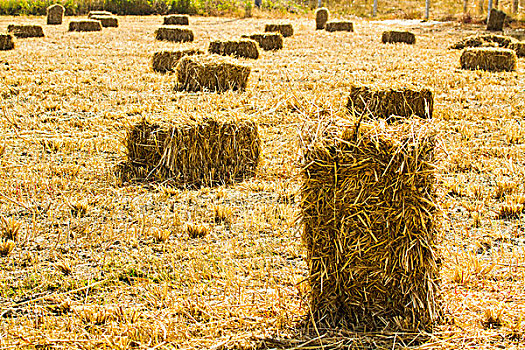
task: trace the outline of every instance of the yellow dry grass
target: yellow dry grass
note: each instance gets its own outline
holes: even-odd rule
[[[174,92],[174,75],[154,73],[149,66],[153,52],[187,46],[154,40],[154,33],[162,17],[119,17],[119,29],[92,33],[68,33],[66,25],[46,27],[46,38],[19,40],[14,51],[0,52],[0,215],[5,218],[7,232],[17,231],[15,242],[2,235],[6,253],[0,257],[0,349],[129,349],[238,349],[330,346],[334,348],[369,344],[390,349],[409,344],[410,335],[338,333],[306,334],[300,323],[308,313],[305,252],[295,218],[298,207],[298,152],[303,126],[317,120],[347,117],[346,105],[351,85],[373,82],[423,84],[436,92],[433,119],[437,131],[439,203],[442,208],[444,237],[438,248],[443,257],[441,273],[444,320],[432,335],[422,334],[420,349],[435,349],[516,347],[524,340],[525,284],[525,237],[522,214],[500,217],[500,209],[509,203],[518,209],[524,195],[524,62],[519,60],[516,72],[493,73],[458,69],[460,52],[446,48],[477,29],[453,24],[394,26],[354,19],[356,33],[316,31],[314,17],[289,19],[295,30],[281,51],[263,51],[259,60],[241,60],[253,66],[246,92],[204,93]],[[258,122],[263,147],[262,163],[255,178],[238,184],[195,190],[174,189],[161,184],[121,184],[114,171],[124,152],[122,141],[127,127],[143,118],[180,114],[225,114]],[[196,41],[190,45],[206,50],[209,40],[220,37],[237,38],[246,33],[263,30],[267,19],[196,18],[191,19]],[[416,45],[381,45],[381,32],[393,29],[411,30],[419,38]],[[16,23],[44,24],[45,17],[21,18]],[[189,235],[187,227],[204,227],[206,234]],[[218,207],[227,208],[227,220],[216,220]],[[4,27],[15,19],[2,17],[0,25]]]

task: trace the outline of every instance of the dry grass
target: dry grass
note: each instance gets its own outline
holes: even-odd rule
[[[87,349],[91,348],[222,349],[266,347],[323,346],[331,344],[334,348],[375,342],[375,347],[392,349],[410,342],[396,334],[326,333],[320,336],[303,333],[299,323],[308,312],[307,268],[299,228],[293,219],[298,208],[298,141],[304,122],[347,116],[346,104],[351,85],[398,82],[432,87],[435,94],[433,121],[438,132],[438,202],[443,211],[444,240],[440,243],[444,320],[419,348],[426,349],[473,349],[514,348],[524,341],[525,327],[525,245],[522,218],[498,218],[500,205],[525,192],[523,184],[525,158],[523,136],[525,70],[520,60],[516,72],[496,73],[458,69],[460,52],[446,48],[482,27],[421,24],[397,27],[355,19],[356,34],[318,32],[312,19],[289,19],[295,30],[282,50],[261,52],[260,59],[247,61],[253,67],[245,92],[191,93],[173,91],[173,76],[155,73],[150,68],[152,52],[186,48],[185,44],[156,41],[153,34],[162,17],[120,17],[118,30],[105,30],[95,34],[66,32],[65,26],[48,26],[45,38],[18,40],[15,50],[0,52],[0,144],[5,148],[0,158],[0,214],[20,224],[17,240],[8,256],[0,257],[0,349]],[[228,115],[257,121],[263,146],[262,161],[255,178],[241,183],[193,190],[169,188],[165,183],[121,185],[113,170],[121,160],[126,127],[145,118],[195,113]],[[263,30],[267,19],[192,18],[196,47],[205,50],[211,38],[226,37],[237,38],[246,33]],[[381,32],[392,29],[409,30],[418,36],[416,45],[380,45]],[[232,208],[231,224],[215,221],[215,206]],[[14,22],[45,24],[45,18],[0,18],[0,27]],[[209,228],[203,238],[190,238],[185,226],[191,223]],[[76,215],[69,205],[84,200],[90,205],[84,215]],[[515,183],[515,188],[497,198],[497,182]],[[57,263],[67,261],[72,271],[65,275]],[[155,240],[155,230],[169,230],[171,235],[163,241],[164,232]],[[473,213],[480,213],[479,227],[473,226]]]

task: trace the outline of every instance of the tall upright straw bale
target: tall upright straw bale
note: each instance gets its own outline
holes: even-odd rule
[[[393,30],[389,31],[384,31],[382,34],[382,42],[385,43],[398,43],[415,44],[416,40],[415,34],[412,33],[407,31],[396,31]]]
[[[259,162],[261,144],[256,123],[247,120],[243,121],[234,120],[225,116],[218,120],[207,118],[163,118],[151,121],[143,120],[130,128],[126,138],[126,156],[127,160],[120,169],[123,180],[170,180],[175,185],[192,187],[205,186],[228,183],[245,179],[254,175]]]
[[[263,50],[279,50],[283,48],[283,44],[284,40],[282,35],[279,33],[266,33],[263,34],[242,35],[243,38],[248,38],[252,40],[256,41]]]
[[[503,27],[504,27],[507,16],[504,12],[496,9],[492,9],[490,12],[490,16],[487,20],[487,30],[490,31],[503,31]]]
[[[102,27],[117,27],[119,26],[118,22],[118,18],[114,16],[92,16],[91,19],[94,20],[100,21]]]
[[[163,22],[164,25],[189,25],[189,16],[187,15],[169,15],[164,17]]]
[[[13,34],[15,37],[20,38],[43,37],[45,36],[42,27],[38,25],[21,25],[9,24],[7,28],[7,32]]]
[[[288,37],[293,36],[294,32],[292,24],[266,24],[265,27],[265,32],[276,32],[280,33],[283,37]]]
[[[256,41],[249,39],[241,39],[239,40],[218,40],[210,42],[208,51],[213,54],[228,56],[242,57],[244,58],[257,59],[259,55],[258,45]]]
[[[88,19],[89,20],[72,20],[69,22],[69,26],[68,30],[71,31],[84,32],[88,32],[101,31],[102,29],[102,25],[100,21]]]
[[[90,11],[88,14],[88,19],[90,19],[94,16],[113,16],[113,13],[112,13],[108,11]]]
[[[316,30],[320,30],[325,29],[325,25],[329,18],[329,11],[328,9],[323,7],[324,8],[319,8],[315,11],[316,21]]]
[[[354,85],[351,88],[347,106],[351,113],[355,113],[358,117],[367,116],[373,118],[384,118],[390,121],[394,121],[400,117],[407,118],[415,115],[421,118],[432,118],[434,99],[432,90],[428,88],[406,87],[400,87],[378,88],[367,86],[358,86]]]
[[[155,38],[158,40],[168,41],[175,42],[190,42],[194,40],[194,34],[192,30],[185,28],[174,26],[160,26],[155,32]]]
[[[58,25],[62,24],[64,15],[65,9],[62,5],[58,4],[50,5],[47,9],[47,24],[50,25]]]
[[[204,54],[204,51],[197,49],[183,49],[185,50],[165,51],[160,51],[153,54],[152,61],[152,69],[157,72],[163,72],[174,71],[177,64],[182,57],[192,55],[199,55]]]
[[[354,32],[353,24],[353,22],[348,21],[334,20],[332,21],[328,21],[325,25],[325,30],[329,32],[344,31]]]
[[[525,57],[525,42],[514,42],[509,45],[509,49],[514,50],[516,53],[517,57]]]
[[[229,57],[224,57],[216,55],[197,55],[195,56],[186,56],[181,58],[175,69],[175,73],[177,78],[176,90],[193,92],[200,91],[208,91],[223,92],[227,90],[239,90],[244,91],[246,87],[251,68]]]
[[[502,48],[467,48],[463,50],[460,59],[461,68],[464,69],[474,70],[499,71],[515,71],[517,66],[517,56],[514,50]]]
[[[0,50],[11,50],[15,48],[14,38],[12,34],[5,34],[1,33],[0,36]]]
[[[303,229],[303,240],[306,246],[311,291],[310,308],[314,321],[322,325],[369,331],[381,330],[404,331],[430,330],[440,315],[440,305],[438,296],[439,276],[439,261],[436,243],[439,233],[438,209],[436,203],[434,164],[434,136],[422,123],[399,123],[391,125],[377,122],[373,124],[362,123],[360,127],[355,126],[327,131],[326,135],[313,140],[304,150],[304,166],[302,172],[301,206]]]

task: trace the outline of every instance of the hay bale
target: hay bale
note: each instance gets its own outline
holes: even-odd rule
[[[491,9],[489,19],[488,17],[487,24],[487,30],[490,31],[503,31],[503,27],[504,27],[507,16],[504,12],[496,9]]]
[[[163,24],[166,25],[189,25],[189,16],[187,15],[169,15],[164,17]]]
[[[380,330],[406,331],[423,329],[430,330],[440,314],[440,304],[438,300],[439,266],[436,244],[439,229],[434,170],[434,138],[432,133],[419,123],[375,124],[362,123],[359,128],[353,125],[333,135],[320,138],[305,147],[302,172],[301,205],[301,217],[303,225],[303,240],[306,247],[310,289],[310,309],[314,322],[332,327],[371,331]]]
[[[485,34],[481,35],[476,35],[467,37],[461,40],[450,47],[452,49],[463,49],[467,47],[482,47],[495,46],[499,47],[508,48],[511,43],[516,41],[512,37],[490,34]]]
[[[175,42],[190,42],[194,40],[194,36],[193,31],[187,28],[183,28],[174,26],[160,26],[155,32],[155,37],[157,40],[161,40]]]
[[[88,14],[88,19],[90,19],[94,16],[113,16],[113,13],[106,11],[90,11]]]
[[[19,38],[42,37],[44,37],[44,33],[42,27],[38,25],[21,25],[9,24],[7,28],[7,32],[13,34],[15,37]]]
[[[509,45],[509,49],[514,50],[516,53],[517,57],[525,57],[525,42],[514,42]]]
[[[102,29],[102,25],[100,21],[88,19],[89,20],[71,20],[69,23],[69,31],[86,32],[101,31]]]
[[[0,34],[0,50],[11,50],[15,48],[14,38],[12,34]]]
[[[329,13],[328,9],[323,7],[324,8],[319,8],[315,11],[316,21],[316,30],[320,30],[325,29],[326,22],[328,21],[329,17]]]
[[[125,181],[134,180],[149,180],[166,181],[177,186],[192,187],[209,186],[241,181],[254,175],[260,159],[261,142],[259,137],[257,124],[250,121],[237,121],[222,117],[220,121],[208,118],[199,118],[195,120],[171,117],[149,121],[143,120],[130,128],[125,141],[127,161],[120,168],[120,174]]]
[[[335,21],[328,21],[325,25],[325,30],[329,32],[342,31],[346,31],[353,32],[353,22],[347,21],[337,21],[333,20]]]
[[[256,41],[249,39],[243,39],[239,40],[232,40],[228,41],[218,40],[210,42],[208,51],[213,54],[216,54],[226,56],[231,56],[247,58],[256,59],[259,57],[258,45]]]
[[[62,5],[58,4],[50,5],[47,9],[47,24],[50,25],[58,25],[62,24],[65,9]]]
[[[118,18],[114,16],[92,16],[91,19],[94,20],[100,21],[102,27],[117,27],[119,26],[118,22]]]
[[[157,72],[163,72],[174,71],[177,64],[182,57],[192,55],[200,55],[205,53],[201,50],[197,49],[184,49],[186,50],[166,51],[160,51],[153,54],[152,61],[152,69]]]
[[[410,32],[406,31],[384,31],[382,34],[382,42],[385,43],[398,43],[415,44],[416,40],[416,38],[414,34]]]
[[[517,66],[517,56],[515,51],[509,49],[499,48],[466,48],[462,53],[460,59],[461,69],[478,70],[476,69],[491,71],[515,71]]]
[[[246,87],[251,68],[231,58],[214,55],[195,55],[182,57],[174,70],[177,78],[176,90],[193,92],[200,91],[210,91],[223,92],[227,90],[239,90],[244,91]]]
[[[511,29],[505,30],[504,34],[508,37],[511,37],[520,41],[521,41],[525,40],[525,29],[518,28],[516,29]]]
[[[294,32],[293,27],[291,24],[266,24],[265,27],[265,32],[276,32],[280,33],[283,37],[288,37],[292,36]]]
[[[248,38],[257,42],[262,49],[267,50],[279,50],[283,48],[283,44],[284,40],[282,35],[279,33],[266,33],[264,34],[241,35],[244,38]]]
[[[423,118],[432,118],[434,99],[432,90],[428,88],[424,88],[402,87],[396,88],[378,89],[366,86],[352,86],[347,106],[350,112],[355,114],[360,117],[383,118],[392,121],[402,118],[407,118],[414,115]]]

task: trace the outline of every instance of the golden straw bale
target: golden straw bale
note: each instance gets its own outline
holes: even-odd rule
[[[439,235],[439,213],[436,201],[434,166],[434,134],[420,119],[410,123],[387,124],[379,121],[326,129],[318,138],[306,136],[311,140],[304,150],[301,196],[301,216],[309,270],[310,308],[313,321],[331,327],[371,331],[380,330],[405,331],[430,330],[440,315],[441,304],[438,299],[439,275],[439,259],[436,245]]]
[[[249,39],[241,39],[239,40],[218,40],[210,42],[208,51],[209,53],[227,56],[243,57],[244,58],[257,59],[259,55],[258,45],[256,41]]]
[[[460,59],[461,68],[464,69],[474,70],[501,71],[515,71],[517,67],[517,56],[515,51],[510,49],[485,47],[483,48],[467,48],[463,50]]]
[[[188,91],[192,92],[199,91],[210,91],[223,92],[227,90],[239,90],[244,91],[246,87],[251,68],[229,57],[224,57],[216,55],[197,55],[195,56],[186,56],[181,58],[175,69],[177,79],[177,83],[175,89],[179,91]]]
[[[324,8],[319,8],[315,11],[316,21],[316,30],[320,30],[325,29],[326,22],[328,21],[329,17],[329,11],[328,9],[323,7]]]
[[[118,168],[123,180],[149,180],[164,181],[169,180],[173,185],[195,187],[222,184],[243,180],[254,175],[259,162],[261,142],[259,137],[257,124],[248,120],[238,121],[223,115],[219,120],[207,118],[201,118],[197,117],[183,118],[172,117],[153,120],[143,120],[130,128],[125,141],[127,161]]]
[[[12,34],[2,34],[4,33],[0,34],[0,50],[11,50],[15,48],[14,38]]]
[[[508,48],[511,43],[516,41],[514,38],[507,36],[491,34],[484,34],[482,35],[475,35],[467,37],[457,42],[450,47],[452,49],[463,49],[469,47],[478,47],[494,45],[499,47]]]
[[[410,32],[406,31],[395,31],[391,30],[393,31],[384,31],[382,34],[382,42],[385,43],[398,43],[415,44],[416,40],[416,38],[414,34]]]
[[[159,72],[163,72],[174,71],[176,66],[179,61],[183,56],[194,55],[200,55],[205,53],[201,50],[197,49],[183,49],[185,50],[167,51],[160,51],[153,54],[152,61],[152,70]]]
[[[9,24],[7,28],[7,32],[13,34],[15,37],[19,38],[42,37],[44,37],[44,33],[42,27],[38,25],[21,25]]]
[[[353,22],[347,21],[339,21],[333,20],[335,21],[330,21],[325,24],[325,30],[329,32],[342,31],[347,31],[352,32],[354,31],[353,26]]]
[[[90,19],[94,16],[113,16],[113,13],[112,13],[108,11],[90,11],[88,14],[88,19]]]
[[[62,24],[65,9],[62,5],[58,4],[50,5],[47,9],[47,24],[50,25],[58,25]]]
[[[101,22],[102,27],[117,27],[119,26],[118,22],[118,18],[114,16],[92,16],[91,19],[96,20]]]
[[[355,113],[358,116],[366,116],[374,118],[385,118],[390,121],[394,121],[400,117],[407,118],[415,115],[421,118],[432,118],[434,99],[432,90],[428,88],[406,87],[400,87],[378,88],[366,86],[357,86],[353,85],[351,89],[347,106],[351,113]]]
[[[89,20],[71,20],[69,23],[69,31],[87,32],[100,31],[102,30],[102,25],[100,21],[88,19]]]
[[[263,50],[279,50],[283,48],[283,44],[284,40],[282,35],[279,33],[266,33],[263,34],[242,35],[243,38],[248,38],[252,40],[256,41]]]
[[[155,32],[155,38],[158,40],[170,41],[175,42],[190,42],[194,40],[194,34],[192,30],[185,28],[174,26],[160,26]]]
[[[293,27],[291,24],[266,24],[265,27],[265,32],[276,32],[280,33],[283,37],[288,37],[292,36],[294,32]]]
[[[163,22],[164,25],[189,25],[189,16],[187,15],[169,15],[164,17]]]
[[[514,42],[509,45],[509,49],[514,50],[516,53],[517,57],[525,57],[525,42]]]

